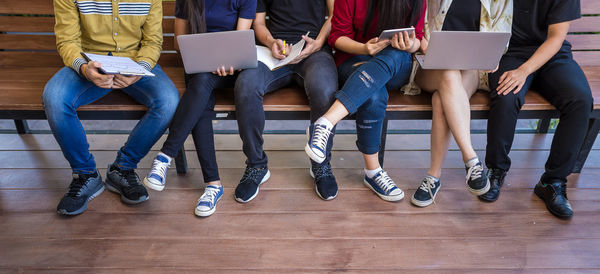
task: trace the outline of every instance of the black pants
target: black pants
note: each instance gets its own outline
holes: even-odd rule
[[[265,94],[283,87],[295,81],[301,86],[305,88],[309,101],[311,122],[313,122],[324,114],[335,100],[334,95],[338,88],[337,71],[330,49],[325,46],[322,50],[314,53],[300,63],[283,67],[273,71],[269,70],[265,65],[259,62],[257,68],[245,70],[241,72],[235,85],[235,97],[236,113],[240,136],[243,142],[243,151],[247,158],[246,164],[250,167],[262,168],[267,166],[268,159],[263,149],[264,141],[262,137],[265,123],[265,115],[263,107],[263,98]],[[327,159],[321,164],[328,164],[331,157],[329,146]]]
[[[573,59],[570,50],[563,49],[548,62],[537,71],[529,76],[521,91],[516,94],[498,95],[496,91],[499,79],[504,72],[516,69],[528,59],[508,56],[504,56],[501,60],[499,70],[489,76],[492,100],[488,123],[486,162],[487,167],[508,171],[512,162],[508,156],[513,142],[518,114],[523,105],[526,92],[531,88],[537,91],[560,112],[560,122],[556,130],[542,180],[545,182],[555,180],[561,180],[566,182],[566,177],[571,173],[586,133],[593,104],[593,99],[587,79],[579,66]]]
[[[186,75],[186,90],[180,101],[169,129],[169,134],[161,150],[164,153],[171,157],[176,157],[179,150],[184,143],[191,131],[203,175],[204,181],[208,182],[220,180],[219,176],[214,144],[213,126],[214,108],[216,100],[215,93],[215,88],[222,88],[233,87],[236,75],[232,76],[222,77],[209,73],[197,73],[199,74]]]

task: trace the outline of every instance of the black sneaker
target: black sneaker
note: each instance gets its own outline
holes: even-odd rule
[[[507,172],[503,170],[499,169],[489,169],[487,173],[488,180],[490,181],[490,189],[484,194],[477,197],[481,200],[488,202],[493,202],[497,200],[499,196],[500,190],[504,182]]]
[[[111,191],[120,194],[123,202],[127,204],[137,204],[145,201],[149,199],[148,193],[145,187],[141,184],[138,176],[134,170],[123,170],[113,165],[109,165],[107,173],[107,178],[105,182],[107,188]]]
[[[572,208],[568,200],[567,195],[567,187],[565,182],[561,181],[557,181],[550,183],[546,184],[539,181],[534,188],[534,192],[538,197],[544,201],[547,208],[552,214],[560,218],[567,219],[572,217],[573,213]]]
[[[259,191],[259,186],[265,182],[270,178],[270,172],[267,167],[261,168],[246,167],[246,169],[235,191],[235,200],[241,203],[246,203],[250,201],[256,197]]]
[[[101,176],[96,172],[93,174],[73,174],[73,179],[67,192],[60,201],[57,207],[57,213],[64,215],[77,215],[83,212],[87,209],[88,202],[99,195],[104,191],[104,185],[102,182]]]
[[[488,191],[490,187],[490,183],[486,175],[483,171],[484,171],[483,165],[479,162],[469,168],[466,168],[467,174],[466,179],[467,187],[470,193],[478,196],[484,194]]]
[[[411,200],[412,204],[413,204],[419,207],[425,207],[431,205],[434,201],[437,194],[441,186],[441,181],[437,180],[430,176],[426,176],[422,181],[421,184],[414,194]]]
[[[316,191],[319,197],[324,200],[331,200],[337,197],[338,192],[338,188],[336,180],[332,172],[330,163],[323,165],[317,165],[313,163],[310,172],[311,178],[313,176],[316,187]]]

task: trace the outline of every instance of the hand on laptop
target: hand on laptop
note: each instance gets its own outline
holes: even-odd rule
[[[292,45],[290,44],[284,43],[284,41],[280,39],[275,39],[271,45],[270,48],[272,52],[273,57],[277,58],[278,59],[283,59],[287,57],[290,53],[292,49]]]
[[[114,75],[110,75],[102,74],[99,71],[102,65],[99,63],[94,61],[90,61],[90,62],[81,66],[80,70],[82,74],[85,78],[93,83],[98,87],[107,89],[112,88],[113,84]]]
[[[225,76],[234,75],[235,72],[233,67],[229,67],[229,68],[230,69],[226,70],[225,66],[222,66],[212,73],[217,75],[220,76],[224,77]]]
[[[113,80],[113,84],[112,88],[121,88],[119,89],[125,88],[135,83],[141,79],[141,76],[129,76],[119,75],[115,75]]]
[[[516,94],[521,90],[529,75],[526,70],[521,67],[517,68],[517,69],[505,72],[500,78],[498,83],[499,85],[497,89],[498,94],[506,95],[512,92]]]
[[[395,34],[391,40],[391,45],[395,48],[402,51],[406,51],[412,53],[413,47],[415,46],[416,40],[415,32],[411,32],[409,35],[408,32],[402,32],[402,34]]]
[[[378,37],[371,39],[366,43],[364,44],[366,53],[369,55],[373,56],[375,55],[384,49],[390,44],[390,40],[387,40],[379,41]]]
[[[305,46],[303,50],[301,52],[290,64],[296,64],[300,62],[312,54],[318,51],[322,48],[323,42],[319,42],[316,40],[309,37],[310,36],[303,35],[302,38],[305,42]]]

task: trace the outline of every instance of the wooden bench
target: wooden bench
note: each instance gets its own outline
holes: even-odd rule
[[[55,38],[52,32],[54,23],[52,0],[38,0],[20,1],[0,0],[0,119],[14,119],[18,134],[28,133],[26,119],[45,119],[41,98],[44,84],[64,65],[56,51]],[[575,58],[583,68],[592,87],[595,104],[590,126],[574,172],[580,172],[600,129],[600,33],[600,16],[590,16],[600,14],[600,0],[581,0],[584,17],[573,23],[568,40],[572,42]],[[146,108],[121,92],[113,92],[96,102],[80,108],[77,113],[81,119],[96,120],[115,120],[138,119],[145,113]],[[267,119],[276,120],[307,120],[309,116],[309,108],[306,96],[300,88],[291,86],[267,95],[263,100]],[[416,96],[407,96],[391,91],[383,133],[387,133],[387,120],[404,120],[431,119],[431,97],[427,94]],[[163,54],[158,62],[183,94],[185,86],[181,62],[173,47],[173,22],[174,2],[164,2],[163,7],[165,18],[163,25],[164,36]],[[547,133],[551,118],[558,118],[558,112],[536,92],[528,92],[520,118],[526,119],[540,119],[538,132]],[[232,90],[218,92],[215,119],[235,119],[235,111]],[[489,102],[488,94],[480,91],[471,98],[472,119],[486,119]],[[180,153],[176,163],[178,172],[185,173],[187,169],[184,153]],[[386,134],[383,134],[381,160],[383,160]]]

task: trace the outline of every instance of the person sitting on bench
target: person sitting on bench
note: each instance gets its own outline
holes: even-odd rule
[[[57,207],[58,214],[73,215],[79,214],[87,209],[88,201],[100,194],[105,188],[93,157],[89,150],[86,134],[76,111],[78,107],[92,103],[115,89],[120,89],[138,102],[148,107],[148,111],[134,128],[124,146],[120,149],[114,162],[108,166],[106,182],[107,189],[120,194],[122,202],[129,204],[136,204],[147,200],[149,196],[135,171],[138,163],[147,153],[164,132],[174,114],[179,98],[179,94],[174,84],[156,63],[160,55],[163,41],[162,24],[162,0],[145,0],[110,2],[92,1],[54,0],[54,9],[56,21],[55,30],[57,49],[66,66],[57,72],[46,84],[43,95],[43,102],[50,127],[65,157],[72,167],[73,178],[67,192],[63,197]],[[103,64],[95,62],[88,62],[82,57],[81,52],[130,57],[139,64],[157,76],[145,77],[101,74],[99,70]]]
[[[534,193],[544,201],[548,210],[553,214],[562,218],[570,218],[573,212],[566,194],[567,177],[572,171],[584,139],[593,105],[593,99],[588,81],[578,64],[573,60],[570,43],[565,41],[571,21],[580,17],[580,0],[514,0],[514,14],[511,39],[508,51],[502,58],[497,72],[490,74],[491,104],[489,115],[487,135],[486,163],[491,184],[490,191],[478,197],[484,201],[494,201],[498,199],[500,188],[511,165],[511,161],[508,155],[512,145],[519,112],[524,103],[525,94],[530,88],[534,88],[560,112],[560,120],[554,136],[549,156],[545,166],[545,171],[535,188]]]

